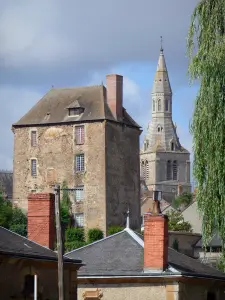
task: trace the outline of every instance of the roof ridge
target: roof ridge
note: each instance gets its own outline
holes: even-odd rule
[[[69,90],[73,89],[92,88],[102,87],[102,85],[86,85],[88,86],[82,85],[84,86],[79,86],[63,87],[57,87],[59,88],[55,87],[50,89],[49,91],[54,90]]]
[[[125,228],[124,231],[126,231],[138,244],[144,248],[144,242],[133,230],[129,228]]]

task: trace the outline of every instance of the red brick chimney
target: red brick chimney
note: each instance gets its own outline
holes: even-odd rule
[[[168,219],[167,215],[146,213],[144,216],[144,271],[148,272],[159,270],[166,270],[168,263]]]
[[[108,105],[112,112],[115,119],[119,121],[121,121],[123,117],[123,76],[115,74],[111,74],[106,76],[107,100]]]
[[[48,193],[32,193],[28,195],[28,239],[29,239],[41,245],[49,248],[53,250],[54,249],[55,233],[55,211],[54,198],[54,194]]]

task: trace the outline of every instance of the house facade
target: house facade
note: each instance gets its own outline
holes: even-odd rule
[[[58,89],[52,89],[23,117],[13,125],[14,141],[14,153],[13,192],[14,203],[27,211],[27,195],[31,192],[52,192],[54,183],[61,184],[65,181],[70,189],[74,189],[70,194],[73,214],[77,225],[86,229],[96,227],[101,229],[106,235],[107,229],[110,225],[124,225],[126,212],[129,207],[131,214],[131,228],[140,228],[140,194],[139,137],[141,132],[140,128],[124,109],[123,104],[123,77],[119,75],[108,75],[106,79],[106,87],[102,85],[98,86]]]
[[[152,113],[151,120],[148,126],[146,135],[144,139],[140,154],[140,159],[141,177],[145,180],[146,184],[150,190],[157,190],[162,191],[163,199],[171,203],[174,198],[178,193],[178,188],[182,188],[182,192],[191,192],[190,175],[190,154],[181,144],[177,132],[177,128],[172,118],[172,91],[164,55],[163,49],[161,48],[156,72],[153,85],[152,96]]]

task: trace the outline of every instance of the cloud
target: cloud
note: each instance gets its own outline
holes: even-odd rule
[[[34,83],[52,80],[58,82],[60,73],[62,78],[66,74],[80,79],[88,76],[88,72],[98,71],[104,69],[111,68],[122,63],[154,61],[159,49],[159,37],[163,34],[165,47],[168,54],[168,60],[175,69],[179,70],[183,68],[186,63],[185,54],[185,40],[192,10],[198,1],[194,0],[185,1],[175,0],[170,1],[164,0],[155,1],[149,0],[124,0],[120,1],[110,0],[97,0],[93,1],[87,0],[42,0],[36,1],[22,0],[17,3],[4,0],[0,0],[2,7],[0,15],[0,66],[7,76],[2,80],[17,80],[11,74],[22,70],[24,82]]]

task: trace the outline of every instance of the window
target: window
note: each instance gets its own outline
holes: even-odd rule
[[[162,132],[163,128],[162,126],[158,125],[157,129],[158,133]]]
[[[175,151],[175,143],[173,142],[171,142],[171,151]]]
[[[83,201],[84,199],[84,186],[79,186],[75,188],[75,201],[78,202]]]
[[[171,162],[169,159],[167,162],[167,180],[171,180],[172,179],[171,176],[172,171],[171,166]]]
[[[36,177],[37,175],[37,160],[35,159],[31,159],[31,176]]]
[[[158,102],[158,111],[161,111],[161,99],[159,99]]]
[[[84,125],[80,125],[82,126],[76,126],[75,129],[75,143],[78,144],[84,144]]]
[[[141,164],[141,170],[142,176],[145,180],[146,175],[145,164],[143,160]]]
[[[155,100],[153,100],[153,111],[155,111]]]
[[[169,111],[169,102],[167,98],[165,101],[165,110],[168,111]]]
[[[77,116],[83,113],[84,112],[84,108],[80,107],[75,107],[73,108],[69,108],[68,110],[69,116]]]
[[[76,172],[83,172],[84,170],[84,154],[78,154],[80,155],[76,155],[76,167],[75,165]]]
[[[83,227],[84,225],[84,214],[82,213],[77,213],[74,215],[76,226],[79,227]]]
[[[31,131],[31,146],[33,147],[37,146],[37,131]]]
[[[173,180],[177,180],[177,161],[174,161],[173,164]]]
[[[146,174],[146,179],[149,179],[149,164],[147,160],[145,164]]]

